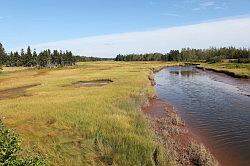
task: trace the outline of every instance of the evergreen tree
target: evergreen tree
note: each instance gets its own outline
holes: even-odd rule
[[[4,65],[6,61],[6,56],[5,49],[4,49],[2,44],[0,42],[0,67],[1,69],[2,65]]]
[[[20,58],[20,60],[21,66],[25,66],[25,56],[24,49],[21,49]]]
[[[219,62],[223,60],[224,59],[236,59],[238,63],[239,62],[243,63],[244,62],[246,63],[250,61],[250,49],[242,48],[236,49],[238,48],[233,47],[229,47],[217,48],[212,47],[208,49],[195,49],[185,48],[180,51],[178,50],[171,50],[169,53],[165,54],[156,53],[146,54],[141,54],[117,55],[115,59],[117,61],[200,61],[215,62]]]
[[[25,58],[25,66],[29,67],[33,66],[33,58],[32,53],[30,47],[31,46],[28,46]]]
[[[32,66],[37,66],[37,56],[38,56],[36,52],[36,50],[33,51],[32,62]]]
[[[101,58],[93,58],[76,56],[75,57],[71,51],[68,51],[64,52],[60,50],[61,51],[54,50],[52,53],[50,49],[42,51],[38,54],[37,54],[36,50],[32,51],[29,45],[26,52],[25,53],[24,49],[21,49],[20,56],[18,52],[11,52],[7,55],[1,43],[0,44],[0,65],[13,66],[20,66],[31,67],[35,66],[40,67],[52,67],[65,66],[69,66],[74,65],[76,61],[90,60],[92,61],[97,60],[101,60]]]
[[[14,55],[12,51],[11,52],[8,57],[6,62],[6,66],[9,66],[7,67],[11,66],[15,66],[15,64]]]

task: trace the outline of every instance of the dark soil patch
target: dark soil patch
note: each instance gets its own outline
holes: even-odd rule
[[[148,76],[148,78],[150,81],[152,86],[155,86],[156,84],[155,80],[154,79],[154,75],[152,74]]]
[[[37,73],[33,75],[33,77],[37,77],[46,75],[48,72],[49,71],[44,70],[41,70],[37,71]]]
[[[107,67],[105,68],[100,68],[96,70],[110,70],[114,68],[112,67]]]
[[[176,161],[177,165],[182,166],[215,166],[219,164],[214,158],[210,152],[200,142],[199,138],[193,135],[182,119],[176,112],[172,106],[163,101],[159,99],[151,99],[148,106],[144,107],[143,111],[149,119],[151,123],[151,127],[155,133],[157,137],[157,141],[163,144],[166,149],[166,151],[170,152],[172,156]]]
[[[128,72],[137,73],[141,71],[138,70],[132,70]]]
[[[9,89],[3,90],[0,91],[0,100],[15,98],[23,96],[31,96],[27,94],[26,95],[25,90],[26,90],[39,85],[41,84],[32,84],[34,85],[30,85],[19,87]]]
[[[76,87],[89,86],[102,86],[107,85],[113,82],[112,80],[106,79],[107,80],[103,79],[105,80],[100,80],[86,81],[79,81],[72,84]]]

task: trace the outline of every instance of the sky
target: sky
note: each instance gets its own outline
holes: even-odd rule
[[[167,52],[172,49],[179,49],[183,47],[206,48],[211,46],[220,47],[225,46],[250,47],[250,0],[144,0],[45,0],[41,1],[27,0],[0,0],[1,7],[0,14],[0,41],[8,51],[20,50],[20,48],[30,46],[38,51],[48,48],[53,49],[71,50],[76,54],[87,56],[109,57],[113,57],[119,54],[157,52]]]

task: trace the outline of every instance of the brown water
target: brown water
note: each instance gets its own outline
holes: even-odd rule
[[[159,98],[167,101],[174,106],[183,117],[187,123],[189,125],[193,128],[218,159],[222,165],[229,166],[250,166],[250,80],[246,80],[236,79],[226,75],[198,70],[191,66],[187,67],[172,67],[164,69],[155,75],[156,88]]]

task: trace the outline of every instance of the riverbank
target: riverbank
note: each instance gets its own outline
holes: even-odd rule
[[[143,108],[143,111],[147,116],[150,122],[151,129],[155,132],[157,141],[162,144],[167,152],[171,153],[172,157],[175,161],[177,166],[191,166],[195,165],[202,166],[212,166],[219,165],[213,156],[205,146],[201,142],[198,137],[194,135],[185,123],[183,119],[178,115],[174,107],[163,101],[157,98],[154,98],[149,101],[148,105]]]
[[[208,70],[221,73],[224,73],[233,77],[238,78],[244,78],[249,79],[250,77],[250,64],[232,63],[216,63],[210,64],[206,63],[202,63],[196,67],[199,69]]]
[[[191,166],[195,165],[202,166],[215,166],[220,164],[216,161],[215,157],[211,154],[207,147],[204,146],[201,141],[196,135],[192,133],[190,129],[186,124],[184,120],[178,115],[174,107],[166,102],[161,100],[155,96],[149,100],[148,104],[142,109],[148,118],[149,119],[151,128],[154,132],[156,136],[157,141],[164,146],[166,151],[171,154],[173,158],[178,166]],[[158,72],[167,67],[162,67],[157,69],[153,69],[153,73],[149,77],[152,86],[156,85],[153,74]]]
[[[161,99],[172,104],[177,108],[177,112],[184,118],[186,123],[194,134],[198,136],[202,142],[214,155],[221,165],[231,166],[240,165],[245,166],[249,165],[249,154],[250,148],[248,139],[249,137],[250,126],[249,121],[250,117],[249,110],[250,106],[248,97],[250,85],[248,79],[236,79],[221,73],[217,73],[210,71],[204,71],[195,69],[195,66],[186,66],[184,67],[170,67],[155,74],[155,77],[157,96]]]

